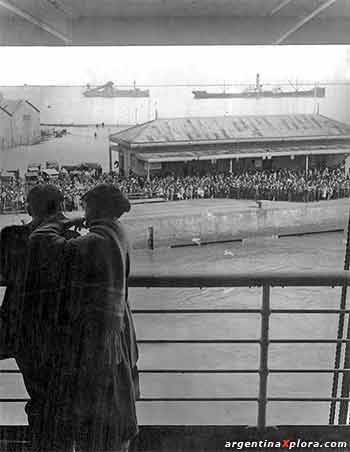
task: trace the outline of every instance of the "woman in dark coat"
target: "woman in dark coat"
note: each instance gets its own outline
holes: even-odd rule
[[[138,355],[134,327],[127,299],[128,293],[127,280],[129,272],[129,254],[124,232],[118,218],[131,208],[129,202],[115,186],[102,184],[93,188],[83,196],[86,220],[89,231],[85,236],[67,242],[67,259],[69,287],[66,300],[67,325],[65,362],[61,366],[67,382],[62,381],[61,388],[67,391],[66,398],[70,403],[62,407],[61,416],[66,416],[72,424],[75,432],[77,448],[84,451],[126,451],[130,441],[138,432],[135,402],[139,394],[137,363]]]

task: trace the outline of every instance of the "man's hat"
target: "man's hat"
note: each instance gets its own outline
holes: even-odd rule
[[[107,215],[115,216],[119,217],[124,213],[130,211],[131,206],[129,201],[125,195],[121,191],[117,186],[110,184],[103,183],[96,186],[91,189],[82,196],[82,200],[86,202],[88,205],[93,206],[94,210],[100,211]]]

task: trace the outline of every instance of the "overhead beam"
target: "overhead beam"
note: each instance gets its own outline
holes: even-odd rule
[[[264,17],[259,18],[215,17],[154,17],[132,18],[98,17],[94,18],[88,17],[80,17],[73,21],[73,45],[178,45],[257,45],[270,45],[274,35],[277,36],[291,24],[290,18]]]
[[[337,0],[328,0],[317,8],[304,18],[299,21],[279,38],[274,42],[275,46],[280,44],[287,39],[290,35],[294,33],[298,30],[304,25],[321,13],[323,11],[333,5],[336,1]]]
[[[72,24],[72,41],[70,45],[83,46],[113,45],[117,46],[178,45],[271,45],[276,38],[292,27],[297,19],[277,14],[278,15],[251,18],[243,17],[211,17],[201,18],[189,17],[129,18],[97,17],[91,18],[85,17],[74,18]],[[317,17],[287,39],[281,45],[323,45],[327,44],[350,45],[350,21],[347,17],[323,19],[323,15]],[[13,13],[7,16],[0,14],[0,45],[35,46],[51,46],[62,45],[62,40],[17,15]],[[54,28],[70,38],[70,28],[65,33],[64,22],[58,22]],[[55,10],[50,8],[51,18],[48,13],[46,22],[54,26]],[[26,0],[26,8],[30,1],[34,4],[34,0],[30,0]],[[70,24],[69,17],[66,23]]]
[[[270,14],[271,14],[271,16],[275,14],[281,10],[283,8],[293,1],[294,0],[284,0],[272,10]]]
[[[60,15],[60,17],[56,16],[57,18],[56,23],[57,24],[53,25],[41,17],[37,17],[36,12],[29,12],[20,7],[16,5],[12,2],[8,0],[0,0],[0,7],[2,7],[19,17],[47,32],[48,33],[66,44],[71,44],[71,33],[67,33],[71,26],[68,19],[67,15]],[[61,31],[56,28],[58,23],[60,27],[65,28],[65,31]],[[49,8],[53,8],[51,4],[47,3]],[[57,10],[56,14],[59,14],[59,11]]]
[[[145,46],[150,45],[271,45],[275,37],[280,36],[295,23],[295,18],[275,15],[256,18],[213,17],[207,18],[183,17],[137,18],[119,19],[111,17],[79,18],[73,21],[73,45],[81,46],[112,45],[120,46],[135,45]],[[283,44],[311,45],[320,44],[350,44],[350,21],[345,17],[341,19],[315,20],[285,41]]]

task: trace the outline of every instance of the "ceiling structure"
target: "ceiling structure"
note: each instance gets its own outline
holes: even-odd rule
[[[280,44],[284,45],[303,44],[350,44],[350,0],[97,0],[0,0],[0,45],[213,45],[267,45]]]

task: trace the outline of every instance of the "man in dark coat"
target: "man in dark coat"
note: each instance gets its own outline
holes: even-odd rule
[[[2,231],[2,270],[8,283],[5,299],[1,314],[7,333],[11,357],[15,358],[23,376],[25,385],[30,398],[25,408],[32,437],[34,450],[45,452],[55,447],[61,451],[73,451],[72,436],[66,433],[55,434],[52,418],[47,413],[53,414],[50,382],[55,374],[60,354],[60,341],[62,325],[62,301],[64,293],[65,267],[64,255],[66,239],[73,236],[67,229],[73,224],[61,212],[63,197],[57,187],[50,185],[36,185],[28,194],[28,211],[33,219],[29,225],[8,228]],[[22,239],[17,243],[13,242],[19,238]]]
[[[22,314],[21,316],[19,301],[24,280],[26,251],[29,236],[33,228],[33,223],[26,225],[13,225],[5,227],[0,231],[0,275],[2,284],[6,287],[4,296],[0,310],[0,359],[14,358],[15,354],[18,349],[18,332],[20,329]]]
[[[84,194],[85,216],[89,230],[88,234],[68,242],[67,253],[69,284],[70,288],[66,308],[69,318],[66,340],[66,352],[62,354],[68,359],[62,365],[63,375],[68,376],[65,384],[55,385],[67,390],[66,399],[71,402],[65,408],[62,404],[62,416],[70,417],[75,433],[78,449],[86,452],[105,451],[126,451],[130,440],[137,434],[137,423],[135,401],[139,394],[137,364],[138,355],[135,332],[127,299],[127,279],[129,271],[129,255],[125,235],[118,218],[131,208],[129,202],[116,187],[102,183]],[[63,395],[57,396],[63,401]]]

